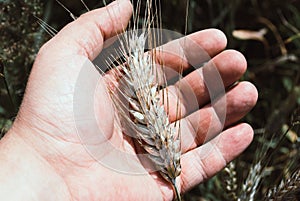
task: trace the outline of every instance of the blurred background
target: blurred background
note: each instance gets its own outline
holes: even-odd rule
[[[300,200],[300,178],[299,147],[300,96],[300,0],[266,0],[262,1],[256,0],[163,0],[161,5],[163,28],[185,33],[186,25],[185,15],[188,9],[187,33],[213,27],[221,30],[228,36],[228,48],[241,51],[248,60],[248,69],[242,80],[248,80],[255,84],[259,92],[259,98],[256,108],[242,120],[251,124],[255,130],[255,140],[243,155],[233,162],[223,171],[210,180],[196,187],[185,195],[184,200],[212,201],[231,200]],[[46,1],[38,0],[0,0],[0,99],[0,137],[4,135],[12,124],[20,106],[33,61],[39,48],[58,30],[73,20],[69,13],[53,0]],[[60,0],[76,17],[87,11],[80,0]],[[103,6],[103,1],[85,0],[86,6],[91,9]]]

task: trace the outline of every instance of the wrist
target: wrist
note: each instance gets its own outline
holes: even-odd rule
[[[0,176],[1,180],[0,187],[0,200],[69,200],[69,196],[67,187],[63,180],[40,154],[32,147],[25,142],[20,135],[16,134],[12,128],[7,135],[0,141],[0,163],[2,164],[0,167]]]

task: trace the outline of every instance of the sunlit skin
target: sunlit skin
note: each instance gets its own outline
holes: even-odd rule
[[[136,176],[120,173],[104,166],[92,157],[81,143],[75,125],[73,112],[74,108],[85,115],[84,107],[73,108],[73,97],[76,81],[83,65],[93,65],[87,61],[92,60],[101,52],[105,40],[121,32],[131,18],[132,6],[129,0],[121,0],[116,3],[87,13],[68,25],[53,38],[41,48],[32,69],[23,102],[13,126],[5,137],[0,141],[0,200],[172,200],[174,195],[171,185],[161,178],[158,173],[152,173]],[[217,173],[229,162],[245,150],[252,140],[253,136],[253,129],[247,124],[243,123],[239,124],[235,123],[248,113],[257,102],[257,90],[250,82],[241,82],[228,89],[234,83],[241,77],[246,70],[246,61],[242,54],[233,50],[224,50],[226,46],[226,38],[222,32],[214,29],[196,32],[190,37],[209,54],[220,73],[226,88],[227,112],[224,131],[215,133],[215,138],[208,143],[204,143],[203,138],[204,133],[210,124],[217,124],[218,119],[213,117],[212,110],[209,105],[209,97],[204,85],[199,80],[199,74],[193,72],[183,79],[188,82],[197,98],[201,107],[198,111],[184,119],[190,125],[182,134],[182,172],[178,179],[179,187],[183,193]],[[99,75],[97,92],[95,96],[95,112],[105,139],[125,152],[135,155],[135,149],[132,145],[132,139],[123,136],[119,129],[115,128],[115,123],[112,102],[103,83],[111,80]],[[171,55],[165,54],[163,59],[167,65],[177,70],[181,67]],[[84,135],[92,136],[97,135],[91,127],[86,126]],[[198,122],[194,116],[200,115],[207,117],[208,121]],[[202,153],[209,146],[213,150],[205,157],[201,157]],[[191,135],[196,136],[193,142],[184,141],[185,137]],[[112,160],[122,160],[120,157]],[[86,79],[86,86],[90,86]]]

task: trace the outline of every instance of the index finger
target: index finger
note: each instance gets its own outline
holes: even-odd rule
[[[156,56],[155,54],[156,63],[172,69],[178,72],[182,69],[184,71],[190,68],[191,66],[196,67],[201,64],[209,60],[216,55],[225,49],[227,42],[226,36],[220,30],[214,29],[206,29],[189,35],[176,40],[170,42],[160,47],[155,50]]]

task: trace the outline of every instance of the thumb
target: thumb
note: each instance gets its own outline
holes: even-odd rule
[[[59,133],[56,128],[68,119],[68,125],[64,125],[64,129],[74,129],[72,124],[73,114],[74,96],[79,97],[94,98],[92,93],[98,85],[99,74],[93,65],[89,60],[93,60],[102,51],[104,39],[105,40],[123,31],[128,23],[132,13],[132,6],[129,0],[117,0],[110,4],[106,7],[94,10],[83,15],[65,27],[54,37],[41,48],[37,56],[28,81],[19,117],[24,122],[33,127],[43,129],[43,125],[49,133]],[[105,94],[105,87],[101,85],[101,89],[96,92],[100,94]],[[84,106],[87,101],[83,100],[79,104],[84,111]],[[48,125],[55,125],[53,129],[46,125],[45,122],[52,122]],[[66,133],[77,133],[71,130]],[[31,122],[39,122],[33,126]],[[110,112],[109,107],[105,105],[107,110]]]
[[[101,51],[103,47],[103,42],[113,36],[123,31],[127,26],[132,14],[132,3],[128,0],[116,0],[107,6],[99,9],[94,10],[82,15],[77,19],[73,22],[69,24],[65,27],[52,39],[41,49],[47,49],[47,53],[51,50],[53,50],[49,52],[57,52],[60,56],[77,55],[85,56],[91,60],[95,59]]]

